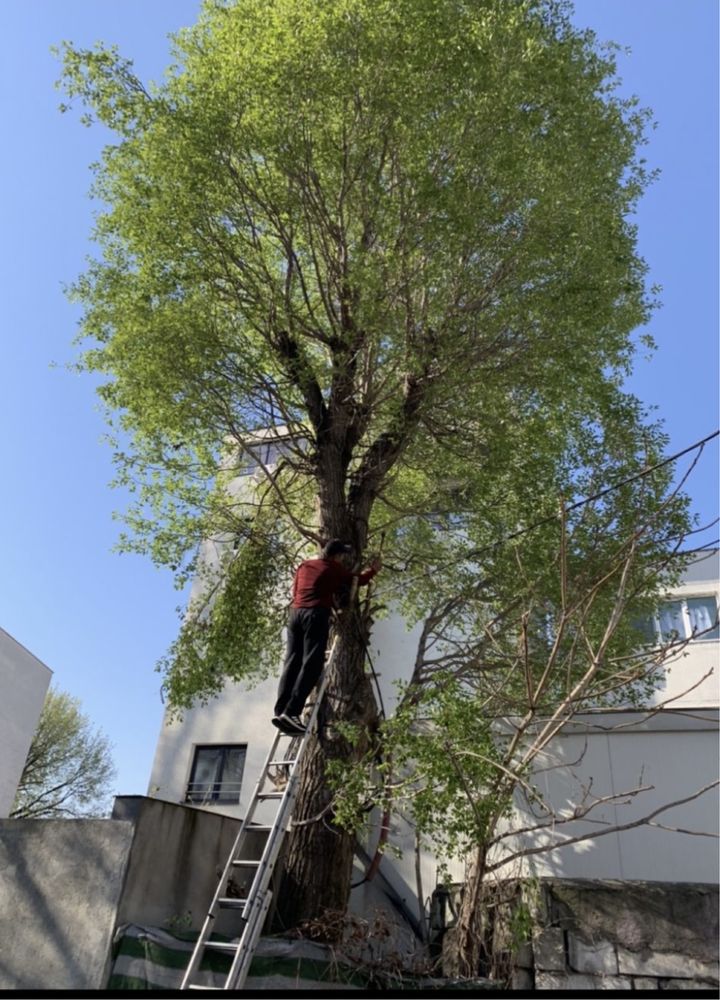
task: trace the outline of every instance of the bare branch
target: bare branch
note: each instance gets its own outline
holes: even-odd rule
[[[646,825],[656,816],[664,812],[694,800],[720,784],[720,780],[716,780],[704,786],[692,794],[659,807],[641,818],[624,824],[619,824],[600,831],[593,831],[550,844],[536,847],[527,847],[511,854],[500,862],[488,864],[487,871],[491,873],[519,858],[543,853],[603,836]]]

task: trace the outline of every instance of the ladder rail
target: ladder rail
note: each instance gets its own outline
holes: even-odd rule
[[[242,840],[249,828],[256,809],[262,787],[265,781],[266,772],[283,734],[278,732],[275,736],[256,784],[248,809],[233,843],[221,877],[206,915],[189,964],[182,981],[180,989],[187,989],[190,979],[198,970],[206,943],[209,938],[213,928],[218,906],[218,900],[222,897]]]
[[[306,729],[293,759],[287,761],[290,773],[250,888],[245,899],[241,919],[243,923],[235,955],[223,989],[241,989],[250,967],[257,940],[261,932],[272,895],[268,887],[291,817],[298,790],[298,766],[316,726],[317,719],[329,678],[329,669],[334,658],[338,638],[337,633],[326,655],[323,671]],[[269,749],[249,803],[248,809],[236,836],[180,986],[181,990],[194,988],[190,981],[198,971],[206,948],[213,945],[209,940],[227,883],[236,863],[244,861],[238,855],[243,839],[252,828],[250,824],[261,799],[271,764],[284,763],[275,757],[280,739],[291,734],[277,732]]]
[[[252,961],[253,956],[269,909],[272,897],[272,891],[268,890],[258,897],[258,904],[254,909],[254,919],[248,927],[238,948],[230,970],[227,976],[224,989],[242,989],[246,980]]]

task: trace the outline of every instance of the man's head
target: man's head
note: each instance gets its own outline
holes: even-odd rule
[[[322,550],[322,558],[327,559],[340,559],[343,555],[352,553],[352,546],[348,543],[338,539],[333,539],[326,543]]]

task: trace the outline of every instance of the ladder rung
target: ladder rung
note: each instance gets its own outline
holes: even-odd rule
[[[222,942],[209,940],[205,942],[205,948],[209,948],[216,951],[236,953],[240,945],[236,942]]]
[[[228,909],[240,909],[244,908],[247,902],[247,897],[220,897],[217,901],[219,906]]]
[[[231,865],[238,867],[255,867],[259,866],[261,862],[260,859],[251,860],[249,859],[234,859]]]
[[[273,760],[268,763],[268,767],[285,765],[288,766],[296,764],[296,758],[291,759]]]
[[[191,984],[186,987],[190,990],[201,990],[205,991],[216,990],[222,991],[223,987],[218,987],[208,986],[197,984]]]
[[[271,825],[252,825],[247,827],[245,833],[270,832],[275,828]]]
[[[257,798],[260,799],[279,799],[283,797],[284,793],[283,791],[274,791],[272,792],[262,792],[258,793]]]

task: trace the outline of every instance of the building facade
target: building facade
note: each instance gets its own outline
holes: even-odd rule
[[[583,801],[589,788],[594,800],[607,800],[592,809],[584,820],[532,834],[532,846],[594,835],[557,849],[528,857],[527,866],[535,875],[558,878],[610,879],[710,883],[718,883],[718,715],[719,698],[718,669],[719,640],[717,618],[720,601],[718,550],[698,552],[669,600],[663,603],[654,624],[659,641],[676,636],[689,641],[680,653],[666,661],[665,675],[652,697],[648,711],[622,710],[577,717],[555,741],[543,771],[535,779],[545,800],[565,806],[565,813]],[[601,832],[612,827],[626,827],[618,832]],[[531,847],[529,836],[522,843]],[[650,823],[638,822],[650,816]]]
[[[0,628],[0,819],[8,817],[16,794],[18,785],[51,679],[52,671],[9,634]]]

